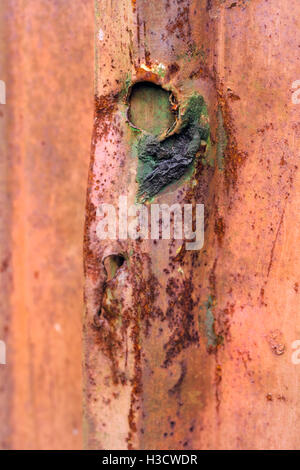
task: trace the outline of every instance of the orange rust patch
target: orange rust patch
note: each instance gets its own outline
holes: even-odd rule
[[[219,244],[221,245],[222,243],[225,232],[225,224],[224,219],[225,218],[216,216],[215,220],[214,231],[216,233]]]
[[[284,343],[284,340],[283,335],[279,330],[275,330],[270,332],[267,338],[269,344],[272,352],[274,353],[272,354],[279,355],[277,356],[284,354],[286,347]]]
[[[97,137],[105,137],[108,133],[110,129],[111,125],[111,117],[116,108],[117,98],[118,100],[119,93],[112,93],[108,95],[103,95],[99,97],[95,96],[95,114],[96,122],[95,129]]]
[[[247,156],[247,152],[243,152],[239,150],[236,139],[234,135],[236,130],[229,106],[223,92],[222,88],[217,91],[218,97],[218,102],[221,108],[223,119],[223,123],[226,133],[227,143],[225,151],[224,166],[225,164],[225,182],[228,190],[230,186],[235,186],[238,178],[238,171],[239,167],[243,164]]]
[[[161,77],[153,72],[149,70],[150,71],[143,69],[145,68],[137,67],[136,68],[136,76],[135,83],[137,83],[141,81],[148,81],[158,85],[161,85],[162,83]]]

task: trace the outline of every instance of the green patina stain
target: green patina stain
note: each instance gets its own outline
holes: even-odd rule
[[[158,75],[163,79],[166,74],[166,68],[161,64],[160,64],[156,67],[155,71],[157,74]]]
[[[224,168],[224,157],[227,144],[227,139],[226,132],[224,126],[224,122],[221,108],[219,106],[217,114],[218,125],[217,130],[217,160],[218,168],[221,170],[225,169]]]
[[[204,332],[207,339],[207,347],[215,347],[223,342],[223,337],[219,335],[216,335],[215,330],[215,319],[213,311],[215,304],[213,297],[210,294],[208,298],[200,308],[200,310],[205,310],[204,324]],[[202,321],[200,314],[198,317],[199,325],[200,329]]]
[[[184,111],[180,117],[181,126],[179,132],[168,137],[161,141],[157,137],[157,132],[147,133],[144,132],[138,141],[136,148],[137,154],[139,161],[137,175],[137,180],[139,187],[137,198],[139,202],[144,202],[152,198],[167,186],[177,181],[184,176],[193,174],[196,153],[198,152],[202,140],[208,143],[209,137],[209,129],[207,109],[203,98],[200,94],[194,93],[182,106]],[[160,132],[169,128],[165,126],[164,129],[160,128]],[[153,128],[157,131],[157,127]]]
[[[202,44],[199,48],[195,42],[191,42],[188,46],[187,50],[183,53],[176,56],[176,60],[185,60],[189,62],[190,62],[194,59],[200,59],[203,63],[206,59],[206,53],[203,45]]]
[[[130,72],[129,74],[128,72],[124,80],[122,89],[120,94],[121,98],[126,97],[128,94],[129,89],[132,83],[132,80]]]
[[[212,299],[210,295],[208,299],[208,301],[204,303],[206,307],[205,326],[205,332],[207,339],[207,345],[210,346],[216,346],[218,343],[218,339],[215,333],[214,328],[214,323],[215,321],[212,308],[213,307],[212,303]]]
[[[203,165],[208,165],[212,167],[214,167],[215,163],[215,160],[212,154],[211,149],[212,147],[210,135],[209,136],[207,141],[207,145],[205,155],[201,160]]]

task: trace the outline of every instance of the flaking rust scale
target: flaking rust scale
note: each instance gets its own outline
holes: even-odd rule
[[[189,98],[183,115],[179,117],[180,124],[176,129],[176,133],[167,133],[161,138],[151,135],[141,135],[137,146],[138,152],[139,166],[137,180],[139,184],[139,188],[137,198],[139,202],[144,202],[148,199],[156,195],[163,189],[170,184],[180,179],[194,163],[196,154],[207,141],[209,136],[209,128],[208,124],[204,125],[200,123],[202,114],[207,115],[207,111],[202,97],[196,93]]]
[[[207,196],[208,183],[212,175],[212,167],[203,163],[206,158],[212,158],[210,140],[210,123],[205,94],[197,81],[189,78],[190,73],[175,62],[168,66],[156,62],[152,65],[128,65],[128,69],[118,73],[118,87],[112,81],[102,85],[102,93],[97,100],[93,153],[88,204],[93,207],[94,217],[89,218],[87,227],[88,267],[95,266],[86,277],[87,314],[91,321],[88,349],[88,363],[95,364],[89,371],[88,391],[96,400],[86,402],[89,419],[88,447],[100,445],[110,446],[117,441],[122,448],[140,448],[145,436],[151,443],[157,434],[148,430],[156,414],[157,400],[165,407],[160,419],[162,429],[168,426],[170,407],[176,410],[183,399],[182,388],[192,372],[190,351],[198,349],[199,335],[194,311],[196,305],[193,299],[194,285],[192,265],[197,265],[197,253],[193,257],[188,250],[181,250],[182,256],[177,256],[177,249],[186,241],[169,239],[147,240],[140,237],[130,239],[115,233],[112,238],[98,239],[98,204],[105,203],[117,207],[120,196],[126,199],[128,206],[160,202],[184,204],[203,203]],[[124,418],[118,439],[114,442],[114,429],[120,408]],[[104,433],[95,437],[99,413],[107,415],[100,426]],[[183,437],[190,426],[187,420],[179,432]],[[201,188],[196,191],[197,181],[201,181]],[[120,253],[126,261],[121,263]]]
[[[272,443],[295,445],[295,432],[284,436],[277,423],[284,423],[285,429],[298,420],[294,411],[283,406],[300,398],[290,385],[287,399],[276,400],[277,373],[281,374],[281,383],[294,383],[294,373],[286,362],[286,336],[292,334],[289,322],[282,320],[287,301],[291,310],[297,292],[290,287],[298,281],[290,265],[282,268],[284,257],[293,257],[299,237],[286,233],[286,219],[297,212],[290,206],[295,190],[297,155],[296,122],[293,128],[285,117],[294,115],[286,100],[291,84],[297,79],[290,60],[287,69],[280,66],[287,49],[292,58],[298,46],[295,33],[295,18],[286,2],[280,2],[285,21],[281,23],[276,0],[250,2],[167,0],[154,2],[97,0],[97,31],[103,31],[96,43],[96,112],[89,180],[85,245],[86,286],[85,347],[86,447],[112,449],[168,449],[261,448]],[[143,236],[145,228],[152,227],[152,208],[166,206],[175,225],[176,210],[189,205],[204,208],[203,240],[195,250],[188,248],[186,235],[163,237],[162,227],[157,238]],[[97,230],[103,221],[98,210],[101,203],[116,208],[126,199],[128,206],[120,213],[128,215],[128,233],[135,210],[145,214],[136,224],[134,237],[127,237],[122,230],[109,237],[97,237]],[[276,355],[267,343],[271,331],[276,332]],[[289,296],[272,295],[279,283]],[[271,86],[273,79],[283,87],[279,93]],[[197,229],[197,214],[194,210],[191,225]],[[265,68],[266,50],[271,74]],[[263,48],[253,50],[253,44],[264,44]],[[284,31],[289,41],[282,41]],[[110,258],[112,265],[104,268]],[[93,324],[96,315],[98,327]]]

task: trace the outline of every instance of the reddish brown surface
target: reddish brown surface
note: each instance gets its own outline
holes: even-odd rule
[[[292,82],[299,79],[298,38],[300,10],[298,0],[160,1],[154,9],[152,1],[101,1],[96,24],[104,30],[104,41],[97,41],[97,115],[90,177],[86,249],[87,286],[86,347],[86,376],[87,446],[98,448],[299,448],[299,366],[291,363],[291,342],[300,338],[299,315],[299,134],[299,106],[291,104]],[[1,77],[7,84],[7,105],[0,105],[0,211],[0,309],[0,338],[8,344],[7,366],[0,365],[0,448],[81,448],[81,323],[82,299],[81,250],[86,180],[92,119],[93,37],[93,2],[89,0],[63,1],[3,0],[0,7]],[[161,78],[140,68],[143,63],[150,67],[158,61],[167,65],[165,83],[172,82],[184,94],[190,83],[206,97],[214,142],[220,141],[223,133],[217,125],[217,108],[221,109],[228,142],[223,170],[199,168],[197,188],[186,193],[206,205],[205,248],[197,255],[179,253],[170,264],[168,244],[134,246],[131,266],[125,264],[110,286],[117,300],[110,314],[120,313],[126,321],[122,330],[113,319],[110,329],[93,327],[93,316],[104,302],[109,311],[107,295],[102,298],[104,272],[101,260],[108,254],[120,251],[120,244],[100,244],[94,235],[95,209],[100,201],[114,201],[127,190],[131,199],[135,193],[136,159],[129,158],[131,134],[122,114],[115,114],[118,107],[116,94],[124,84],[128,71],[135,80],[148,79],[159,82]],[[203,323],[209,294],[211,298],[215,332],[221,342],[214,348],[207,347],[208,338]],[[160,202],[172,202],[185,196],[178,190],[160,196]],[[121,248],[127,251],[132,247],[123,243]]]
[[[291,102],[291,83],[299,78],[299,61],[297,57],[300,10],[298,1],[259,0],[158,2],[121,0],[115,3],[98,0],[97,33],[97,113],[89,186],[86,240],[86,293],[87,309],[85,325],[86,357],[86,394],[87,446],[91,448],[199,449],[216,448],[299,448],[299,391],[297,387],[300,367],[291,362],[291,343],[299,337],[299,219],[299,108]],[[135,180],[137,161],[131,156],[132,132],[125,121],[124,106],[121,92],[129,72],[133,81],[139,81],[142,64],[153,68],[163,62],[168,72],[164,78],[154,80],[178,89],[179,101],[195,89],[202,94],[208,105],[212,137],[212,156],[216,157],[224,145],[224,133],[228,136],[224,162],[214,157],[214,168],[198,166],[196,175],[197,185],[192,188],[187,184],[159,196],[157,202],[181,202],[193,198],[206,207],[205,246],[200,252],[175,254],[175,248],[167,243],[99,242],[96,236],[96,207],[102,202],[117,204],[119,194],[128,194],[129,204],[133,203],[137,188]],[[131,251],[130,262],[123,265],[116,277],[105,285],[104,259],[108,254]],[[101,308],[111,320],[94,325],[94,316]],[[214,317],[213,333],[204,326],[208,309]],[[215,334],[215,345],[209,345],[209,334]],[[112,303],[104,287],[113,293]],[[153,79],[153,69],[146,77]],[[120,315],[124,324],[117,323]]]
[[[1,77],[7,83],[7,105],[0,105],[1,147],[0,239],[1,295],[0,339],[8,341],[7,366],[0,365],[0,448],[51,449],[70,449],[82,447],[81,321],[82,315],[82,245],[86,187],[93,114],[93,30],[94,12],[92,0],[61,1],[19,0],[1,1],[0,11]]]

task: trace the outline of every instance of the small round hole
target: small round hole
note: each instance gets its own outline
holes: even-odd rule
[[[105,258],[103,262],[107,276],[107,281],[109,281],[115,277],[117,273],[119,268],[123,265],[125,261],[125,257],[123,255],[119,254],[113,254],[115,255],[110,255]]]
[[[177,103],[174,95],[161,87],[150,82],[141,82],[133,85],[129,99],[129,108],[128,117],[133,126],[140,129],[148,132],[156,136],[173,126],[176,119],[175,113],[177,109]]]

